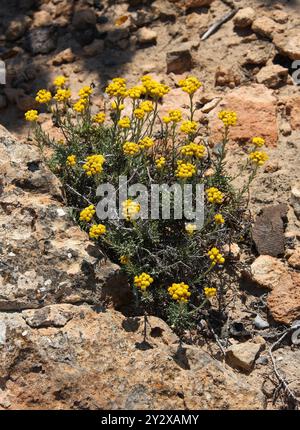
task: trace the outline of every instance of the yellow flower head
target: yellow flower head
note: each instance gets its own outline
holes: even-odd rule
[[[144,93],[145,95],[145,87],[143,85],[140,85],[133,87],[127,90],[127,96],[133,99],[139,99]]]
[[[78,94],[81,99],[86,99],[90,97],[93,91],[93,89],[89,86],[83,86],[85,87],[81,88]]]
[[[180,127],[180,129],[183,133],[188,134],[196,133],[197,129],[197,123],[195,121],[185,120],[187,121],[183,121]]]
[[[252,139],[252,143],[257,147],[261,147],[265,145],[265,139],[261,137],[253,137]]]
[[[130,118],[126,116],[122,118],[118,121],[119,128],[120,127],[121,128],[127,129],[125,128],[130,128],[131,122],[130,123]]]
[[[205,297],[209,299],[210,298],[211,298],[215,297],[217,293],[217,289],[213,287],[205,287],[204,290]]]
[[[223,218],[222,214],[216,214],[214,217],[214,219],[217,225],[218,224],[224,224],[225,222],[224,218]]]
[[[44,103],[48,103],[52,98],[51,92],[45,89],[40,89],[42,90],[39,90],[36,96],[35,100],[39,103],[43,104]]]
[[[117,104],[117,102],[116,101],[112,101],[111,104],[111,108],[112,110],[116,110],[120,111],[124,109],[125,107],[126,106],[122,103]]]
[[[30,110],[25,113],[25,117],[26,121],[33,122],[37,121],[39,116],[37,110]]]
[[[54,86],[58,87],[62,87],[66,84],[67,78],[66,78],[63,76],[57,76],[54,80],[53,82]]]
[[[225,127],[235,126],[237,122],[237,116],[236,112],[232,111],[223,110],[218,113],[218,116],[221,121],[222,120],[223,123]]]
[[[193,235],[194,233],[197,229],[197,228],[196,224],[188,223],[185,225],[185,229],[186,231],[189,235]]]
[[[125,155],[130,155],[130,156],[139,154],[140,150],[141,149],[139,145],[134,142],[125,142],[123,146],[123,151]]]
[[[93,122],[100,124],[102,124],[105,120],[105,113],[101,112],[100,112],[96,114],[92,117]]]
[[[145,115],[145,111],[144,110],[140,108],[136,108],[134,111],[134,116],[139,119],[143,119]]]
[[[175,123],[177,123],[181,121],[182,119],[182,112],[178,109],[174,110],[170,110],[169,113],[170,120]]]
[[[154,142],[152,138],[145,136],[147,137],[145,137],[138,142],[139,147],[142,149],[147,149],[151,148],[154,144]]]
[[[125,255],[121,255],[119,260],[121,264],[126,265],[129,263],[129,257]]]
[[[87,107],[87,99],[79,99],[73,106],[73,110],[79,113],[81,113],[85,111]]]
[[[91,205],[83,209],[80,213],[80,218],[79,216],[80,221],[82,221],[89,222],[93,217],[96,211],[94,205]]]
[[[195,93],[202,85],[202,84],[197,78],[193,76],[190,76],[185,79],[180,80],[179,82],[179,86],[181,87],[183,91],[191,95]]]
[[[88,177],[93,175],[100,174],[103,170],[103,163],[105,162],[105,158],[100,154],[96,154],[98,155],[93,155],[86,157],[85,164],[84,163],[83,168]]]
[[[211,203],[216,203],[220,204],[223,202],[224,196],[222,192],[220,191],[215,187],[210,187],[206,192],[208,201]]]
[[[134,277],[134,286],[139,289],[143,292],[154,282],[154,279],[148,274],[144,272],[141,275],[137,276]]]
[[[91,226],[89,230],[89,234],[90,238],[94,239],[98,239],[100,236],[105,234],[106,233],[106,229],[105,225],[101,224],[100,224],[95,225]]]
[[[161,169],[165,166],[166,162],[166,161],[165,157],[162,156],[158,158],[155,161],[155,162],[157,169]]]
[[[180,302],[187,303],[191,294],[189,290],[189,286],[183,282],[179,283],[173,283],[168,289],[168,291],[172,299],[178,302]]]
[[[181,161],[178,161],[177,164],[178,166],[176,170],[175,175],[179,178],[184,179],[189,178],[196,174],[197,170],[196,171],[196,166],[190,163],[185,163]]]
[[[130,199],[127,200],[122,202],[122,206],[123,208],[122,213],[126,220],[129,221],[135,219],[140,211],[141,207],[139,203],[134,201]]]
[[[120,97],[125,98],[127,94],[126,82],[125,79],[121,78],[114,78],[110,84],[109,84],[105,90],[105,91],[109,96],[114,97]]]
[[[249,158],[252,163],[258,165],[256,166],[261,166],[265,164],[269,157],[268,156],[264,151],[254,151],[249,154]]]
[[[145,88],[145,92],[151,97],[155,99],[158,99],[162,97],[167,94],[170,90],[170,88],[166,85],[160,83],[156,81],[150,76],[146,75],[141,78],[143,85]]]
[[[199,159],[204,157],[205,155],[205,146],[200,144],[197,144],[193,142],[192,142],[187,145],[185,145],[180,149],[180,153],[185,156],[187,156],[194,157]]]
[[[225,260],[225,259],[218,249],[219,248],[213,247],[209,252],[208,250],[208,255],[211,261],[211,265],[214,266],[217,264],[224,264]]]
[[[76,165],[77,159],[76,155],[69,155],[67,158],[66,164],[68,165],[66,166],[71,166],[71,167],[75,165]]]
[[[71,97],[71,93],[70,89],[68,89],[58,88],[56,93],[54,97],[55,100],[61,102],[67,101]]]
[[[154,108],[153,102],[148,100],[144,101],[139,104],[139,107],[145,111],[147,113],[152,112]]]
[[[162,119],[163,122],[167,124],[169,124],[171,122],[171,118],[168,116],[163,116]]]

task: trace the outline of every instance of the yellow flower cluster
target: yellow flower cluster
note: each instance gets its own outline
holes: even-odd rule
[[[125,255],[121,255],[119,260],[121,264],[125,265],[129,263],[129,257]]]
[[[52,98],[51,92],[45,89],[40,89],[42,90],[39,90],[36,96],[35,100],[39,103],[43,104],[44,103],[48,103]]]
[[[237,116],[236,112],[232,111],[221,110],[218,114],[219,119],[222,120],[223,123],[225,127],[234,126],[236,125],[237,121]]]
[[[267,154],[263,151],[254,151],[249,154],[249,157],[250,161],[259,166],[262,166],[268,159],[269,158]]]
[[[169,114],[169,117],[172,122],[177,123],[181,121],[182,119],[182,112],[178,109],[173,109],[175,110],[170,110],[168,114]]]
[[[67,101],[71,96],[71,92],[70,89],[68,89],[58,88],[56,93],[54,97],[55,100],[61,102]]]
[[[140,140],[138,144],[141,149],[147,149],[151,148],[154,144],[154,143],[153,139],[147,136],[145,137],[144,138]]]
[[[193,142],[192,142],[187,145],[185,145],[180,149],[180,153],[185,156],[193,156],[196,158],[203,158],[205,155],[205,146],[200,144],[197,144]]]
[[[92,93],[93,91],[93,89],[89,86],[83,86],[85,87],[81,88],[78,94],[81,99],[88,99]]]
[[[139,119],[143,119],[145,115],[145,111],[141,108],[139,107],[135,109],[134,110],[134,116]]]
[[[80,218],[79,216],[80,221],[82,221],[89,222],[92,218],[96,211],[94,205],[91,205],[83,209],[80,213]]]
[[[151,97],[155,99],[161,98],[162,97],[167,94],[170,90],[170,88],[166,85],[160,83],[154,80],[151,76],[147,75],[143,76],[141,80],[145,89],[147,94]]]
[[[175,175],[179,178],[183,179],[192,177],[195,173],[196,175],[196,166],[190,163],[185,163],[182,161],[177,161],[177,164],[178,166],[175,172]]]
[[[89,234],[90,238],[95,239],[97,239],[102,235],[106,233],[106,229],[105,225],[101,224],[97,224],[99,225],[93,225],[89,230]]]
[[[125,155],[131,155],[129,156],[135,155],[139,153],[141,148],[140,147],[139,145],[134,142],[125,142],[123,146],[123,151]]]
[[[25,113],[25,117],[26,121],[33,122],[38,120],[38,111],[36,110],[30,110]]]
[[[88,101],[87,99],[80,99],[75,103],[74,103],[73,107],[74,111],[79,112],[77,113],[82,113],[86,109]]]
[[[185,79],[180,80],[179,83],[179,84],[183,91],[191,95],[195,93],[202,85],[202,84],[197,78],[193,76],[190,76]]]
[[[254,137],[252,138],[252,142],[256,147],[260,147],[264,146],[265,142],[265,139],[261,137]]]
[[[54,86],[58,87],[62,87],[66,84],[67,78],[66,78],[63,76],[57,76],[54,80],[53,82]]]
[[[72,166],[76,165],[77,159],[76,155],[69,155],[67,158],[66,164],[68,165],[66,166]]]
[[[197,130],[197,123],[195,121],[185,120],[187,121],[183,121],[180,127],[180,129],[183,133],[188,134],[195,133]]]
[[[111,108],[112,110],[116,110],[120,111],[124,109],[125,107],[126,106],[122,103],[119,103],[119,105],[116,101],[112,101],[111,104]]]
[[[156,167],[159,169],[161,169],[165,166],[166,162],[166,161],[165,157],[162,156],[158,158],[155,160]]]
[[[118,121],[119,128],[120,127],[121,128],[127,129],[125,128],[130,128],[131,122],[130,123],[130,118],[126,116],[122,118]]]
[[[134,201],[130,199],[128,199],[122,203],[123,209],[122,213],[126,220],[129,221],[136,218],[136,217],[140,211],[141,207],[139,203]]]
[[[189,286],[183,282],[179,283],[173,283],[168,289],[169,295],[170,293],[171,298],[179,302],[182,302],[187,303],[189,298],[192,295],[189,291]]]
[[[141,291],[145,291],[154,281],[154,279],[148,274],[144,272],[141,275],[137,276],[134,277],[134,283],[135,287],[140,289]]]
[[[110,84],[109,84],[105,90],[105,91],[109,96],[114,97],[120,97],[125,98],[127,94],[127,90],[126,83],[125,79],[121,78],[114,78]]]
[[[225,222],[224,218],[223,218],[222,214],[216,214],[214,217],[215,222],[218,224],[224,224]]]
[[[133,87],[127,90],[127,96],[133,99],[138,99],[146,92],[146,88],[142,85],[138,85],[138,86]]]
[[[185,225],[185,229],[186,231],[189,235],[193,235],[194,233],[197,229],[197,228],[196,224],[188,223]]]
[[[211,203],[216,203],[220,204],[223,202],[224,196],[222,192],[217,189],[219,188],[211,187],[206,192],[208,201]]]
[[[147,101],[142,101],[139,105],[139,107],[145,111],[147,113],[152,112],[154,109],[153,102],[149,100],[145,100]]]
[[[204,293],[206,297],[207,298],[211,298],[216,296],[217,290],[216,288],[212,287],[205,287],[204,289]]]
[[[83,164],[83,168],[88,176],[96,175],[101,173],[103,169],[103,163],[105,162],[105,158],[100,154],[96,154],[98,155],[92,155],[87,157],[84,166]]]
[[[105,121],[105,114],[104,112],[100,112],[96,114],[92,117],[92,121],[96,123],[101,124]]]
[[[217,264],[224,264],[225,260],[225,259],[221,253],[219,252],[218,248],[214,247],[209,251],[208,250],[208,255],[211,261],[212,266],[214,266]]]

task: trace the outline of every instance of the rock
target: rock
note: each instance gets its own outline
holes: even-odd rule
[[[279,65],[269,65],[265,67],[262,68],[256,76],[256,79],[258,83],[266,85],[269,88],[277,88],[282,85],[286,84],[288,75],[288,69],[283,67]]]
[[[27,37],[25,46],[33,55],[42,54],[47,54],[55,49],[57,44],[57,34],[54,27],[41,27],[39,28],[35,28],[30,31]]]
[[[256,33],[260,35],[268,38],[272,40],[276,34],[280,33],[284,30],[284,26],[281,25],[277,23],[270,18],[266,16],[262,16],[255,19],[252,25],[252,30]]]
[[[260,287],[270,290],[274,289],[278,284],[282,276],[285,275],[287,270],[285,265],[278,259],[270,256],[264,255],[260,255],[251,265],[251,279]]]
[[[157,32],[153,30],[146,27],[141,27],[137,32],[137,39],[140,44],[149,44],[156,43],[157,36]]]
[[[164,0],[155,0],[151,5],[151,10],[153,13],[154,17],[158,19],[163,22],[175,22],[178,15],[178,11],[176,7],[174,7],[174,5],[169,3]],[[145,14],[149,16],[148,12]]]
[[[222,253],[227,257],[234,260],[239,260],[241,254],[241,250],[237,243],[233,243],[229,245],[227,244],[222,247]]]
[[[104,49],[104,41],[100,39],[95,39],[91,44],[84,46],[83,50],[85,55],[88,57],[93,57],[98,55],[102,53]]]
[[[208,28],[209,24],[209,14],[201,14],[194,12],[187,14],[186,16],[186,25],[188,28],[192,28],[197,27],[197,32],[198,30],[200,35],[205,32]]]
[[[292,60],[299,60],[300,58],[300,42],[299,37],[292,31],[289,32],[282,35],[280,34],[275,36],[273,40],[273,42],[276,47],[279,51],[281,53],[287,56]]]
[[[95,11],[91,8],[87,8],[83,9],[76,10],[73,16],[72,23],[73,27],[77,30],[85,30],[96,25],[97,19],[97,17]]]
[[[273,354],[276,361],[276,366],[280,374],[283,375],[287,382],[289,387],[292,391],[300,403],[300,384],[299,371],[300,349],[291,350],[289,346],[288,347],[280,348],[274,351]],[[277,388],[274,386],[274,390]]]
[[[61,216],[63,197],[60,182],[42,163],[40,154],[35,147],[18,142],[2,127],[0,131],[0,177],[3,178],[0,204],[2,209],[0,217],[0,292],[0,311],[7,310],[11,311],[37,308],[55,303],[58,301],[68,303],[85,302],[93,304],[110,303],[118,307],[128,303],[131,297],[127,281],[117,265],[103,259],[101,252],[89,239],[87,235],[76,226],[68,215]]]
[[[284,222],[286,222],[288,207],[284,204],[280,204],[275,206],[269,206],[262,209],[261,213],[257,216],[252,230],[252,234],[258,253],[265,255],[270,255],[275,257],[284,253],[285,247],[284,226]]]
[[[1,94],[0,95],[0,110],[5,108],[7,105],[7,100],[5,95]]]
[[[191,52],[190,44],[186,43],[183,43],[176,48],[171,51],[167,52],[166,56],[167,70],[167,74],[172,72],[176,74],[180,74],[185,72],[191,70],[193,62]]]
[[[290,266],[296,269],[300,269],[300,247],[298,247],[294,250],[293,250],[287,261]]]
[[[252,49],[249,49],[243,62],[244,65],[260,65],[258,66],[264,65],[275,56],[275,49],[273,45],[270,46],[270,43],[260,42],[254,45]]]
[[[249,142],[252,138],[255,129],[255,135],[264,137],[266,141],[266,146],[275,146],[278,138],[277,112],[276,107],[277,101],[273,94],[272,90],[268,89],[263,84],[254,84],[247,86],[243,86],[233,90],[225,95],[223,99],[219,104],[217,108],[211,111],[208,115],[212,141],[217,142],[222,139],[222,122],[218,119],[217,115],[220,110],[225,109],[232,110],[237,112],[238,121],[236,126],[231,128],[230,135],[231,140],[240,143],[244,143]]]
[[[254,9],[250,7],[239,9],[233,19],[234,25],[237,28],[243,28],[250,27],[252,24],[255,18],[255,11]]]
[[[50,327],[52,326],[57,327],[63,327],[75,314],[73,305],[63,304],[58,304],[54,306],[46,306],[40,309],[32,309],[23,311],[22,315],[28,325],[33,328]]]
[[[263,347],[259,344],[248,341],[246,342],[240,343],[232,345],[226,350],[226,357],[228,364],[235,368],[241,369],[248,372],[252,370],[256,359],[258,355],[262,348]]]
[[[183,0],[183,3],[186,9],[198,8],[201,7],[210,6],[214,0]]]
[[[27,16],[18,16],[14,18],[16,19],[11,20],[6,30],[5,36],[8,41],[15,41],[19,39],[24,35],[28,28],[31,22],[31,19]]]
[[[40,11],[35,12],[33,16],[33,21],[32,26],[35,27],[45,27],[53,25],[53,21],[51,16],[50,13],[44,10],[40,10]]]
[[[215,76],[215,86],[227,86],[231,88],[235,88],[234,87],[239,85],[241,81],[241,77],[239,73],[232,68],[233,67],[218,66]]]
[[[274,10],[271,15],[273,20],[281,24],[283,24],[287,23],[289,18],[289,14],[286,12],[282,10]]]
[[[281,125],[280,126],[280,132],[281,132],[283,136],[288,136],[292,133],[292,129],[291,126],[288,121],[283,121]]]
[[[254,320],[254,326],[258,329],[264,329],[269,327],[269,323],[260,317],[261,316],[257,314]]]
[[[264,409],[264,397],[257,385],[247,382],[246,375],[237,374],[214,359],[200,348],[179,344],[168,326],[157,318],[148,320],[146,341],[143,342],[144,318],[133,318],[129,321],[122,314],[112,310],[98,313],[93,311],[87,306],[69,306],[72,317],[63,327],[30,328],[20,313],[0,313],[0,324],[5,324],[8,335],[5,343],[0,350],[1,375],[7,382],[4,393],[9,402],[5,406],[9,409],[72,409],[102,410],[121,409],[129,410],[146,409],[182,410],[211,409]],[[51,305],[51,312],[55,314],[57,305]]]
[[[288,270],[284,275],[280,277],[280,280],[276,286],[271,292],[268,297],[267,302],[268,307],[274,320],[280,323],[286,324],[290,324],[294,321],[300,318],[300,273]]]
[[[294,211],[298,219],[300,219],[300,187],[296,186],[293,186],[291,192],[291,203],[294,209]]]
[[[58,53],[52,60],[52,64],[56,66],[57,66],[68,63],[72,63],[75,61],[76,57],[71,48],[68,48]]]

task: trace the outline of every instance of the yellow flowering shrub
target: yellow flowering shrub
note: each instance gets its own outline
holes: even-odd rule
[[[259,149],[266,144],[262,137],[255,136],[243,147],[245,154],[241,167],[241,176],[245,177],[244,185],[239,189],[234,186],[226,161],[231,128],[239,123],[237,114],[229,110],[221,110],[218,115],[223,131],[221,142],[211,140],[208,126],[195,120],[196,105],[194,98],[203,85],[197,77],[190,76],[179,81],[179,86],[189,97],[190,104],[181,109],[175,106],[165,115],[160,114],[164,101],[164,97],[171,89],[165,84],[146,74],[135,86],[128,86],[125,79],[118,77],[109,82],[105,90],[104,110],[100,112],[93,105],[94,94],[100,93],[97,85],[84,85],[73,98],[65,76],[57,76],[53,82],[55,90],[53,98],[48,89],[41,89],[36,96],[38,103],[45,103],[51,114],[55,125],[62,131],[64,141],[52,139],[43,129],[38,110],[31,110],[25,113],[25,118],[28,122],[40,147],[51,146],[53,155],[48,164],[60,177],[64,185],[68,203],[81,227],[108,255],[115,262],[120,264],[133,288],[135,299],[133,306],[137,312],[145,311],[154,313],[164,318],[178,331],[182,332],[205,316],[211,307],[224,306],[226,289],[223,281],[236,263],[222,254],[224,246],[234,242],[245,244],[250,235],[250,221],[246,209],[250,184],[254,179],[260,166],[266,162],[269,156]],[[173,196],[169,199],[170,215],[164,216],[160,200],[157,214],[148,218],[144,216],[144,207],[137,195],[129,194],[122,198],[116,191],[116,205],[112,211],[113,218],[99,218],[98,205],[101,199],[97,193],[99,185],[110,184],[116,190],[120,189],[119,178],[126,176],[129,186],[137,184],[144,186],[150,192],[147,197],[148,211],[152,215],[150,193],[152,186],[169,187],[178,186],[181,191],[186,186],[195,187],[201,184],[204,189],[203,198],[205,205],[204,223],[200,225],[184,211],[180,217],[176,216]],[[223,300],[209,300],[216,296]],[[126,117],[121,113],[126,108]],[[193,195],[193,204],[197,198]],[[218,311],[225,312],[224,307]]]

